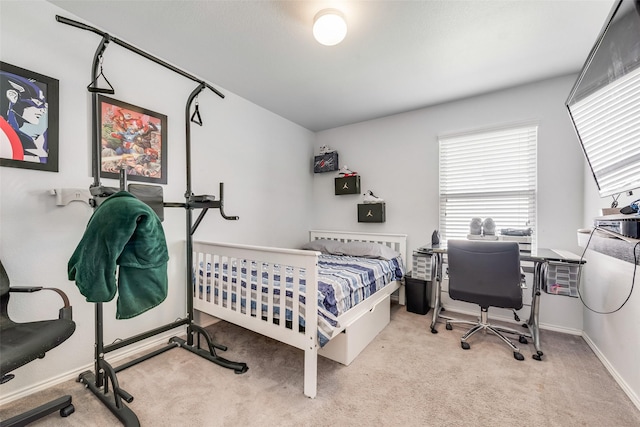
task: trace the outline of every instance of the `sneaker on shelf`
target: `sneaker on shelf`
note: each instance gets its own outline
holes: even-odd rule
[[[489,235],[495,235],[495,223],[493,219],[491,218],[487,218],[483,221],[482,226],[484,236]]]
[[[339,174],[342,175],[343,177],[356,176],[357,174],[357,172],[351,171],[346,164],[340,169]]]
[[[474,236],[478,236],[482,234],[482,219],[480,218],[476,217],[472,219],[470,223],[470,230],[469,234]]]
[[[327,145],[321,145],[319,151],[321,155],[333,152],[336,150],[331,148]]]
[[[385,201],[384,200],[376,196],[369,190],[368,192],[364,194],[364,203],[367,204],[382,203]]]

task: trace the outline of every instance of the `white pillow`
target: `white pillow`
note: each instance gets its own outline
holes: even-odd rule
[[[368,242],[343,242],[335,240],[323,239],[317,239],[302,246],[302,249],[319,251],[326,254],[351,256],[390,260],[401,255],[386,245]]]
[[[336,254],[336,251],[339,251],[343,243],[339,241],[335,240],[325,239],[317,239],[304,244],[300,249],[308,250],[312,250],[321,252],[325,254]]]

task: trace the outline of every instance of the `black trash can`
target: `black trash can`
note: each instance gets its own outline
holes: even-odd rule
[[[405,283],[406,305],[407,311],[423,315],[427,314],[430,309],[428,287],[428,282],[424,280],[415,279],[411,277],[411,272],[405,276]]]

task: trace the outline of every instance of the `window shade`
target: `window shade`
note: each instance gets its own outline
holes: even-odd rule
[[[640,177],[637,172],[640,168],[640,142],[637,138],[640,132],[640,67],[569,107],[577,129],[580,129],[580,138],[602,197],[640,187]]]
[[[502,228],[533,228],[535,237],[536,201],[536,164],[537,126],[528,126],[450,136],[439,137],[440,184],[439,188],[440,200],[440,232],[444,240],[466,238],[469,233],[469,226],[472,218],[479,217],[483,219],[490,217],[495,221],[497,235]]]

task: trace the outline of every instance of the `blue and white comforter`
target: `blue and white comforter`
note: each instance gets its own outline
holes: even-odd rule
[[[350,309],[394,280],[398,280],[403,276],[404,268],[401,258],[385,260],[323,254],[319,256],[318,269],[318,292],[317,296],[318,318],[318,337],[320,346],[324,346],[333,336],[335,330],[339,327],[337,318]],[[256,294],[258,287],[258,265],[255,261],[233,260],[230,266],[225,262],[221,270],[218,262],[213,266],[215,283],[218,283],[221,274],[223,279],[222,299],[235,306],[238,302],[237,287],[239,270],[240,276],[241,311],[246,313],[247,289],[247,277],[250,277],[251,289],[251,314],[256,317]],[[259,315],[263,318],[267,318],[267,294],[270,272],[273,271],[273,289],[274,319],[280,320],[282,268],[277,265],[260,264],[261,299],[262,304]],[[204,265],[200,263],[197,276],[198,288],[200,292],[206,292],[206,298],[211,299],[211,263],[206,264],[206,274]],[[285,319],[290,322],[292,318],[292,304],[293,268],[283,268],[286,284],[286,304]],[[304,270],[300,270],[299,293],[300,306],[298,322],[301,328],[305,328],[305,319],[304,310],[306,298],[306,286]],[[213,296],[218,304],[220,289],[217,285]]]

